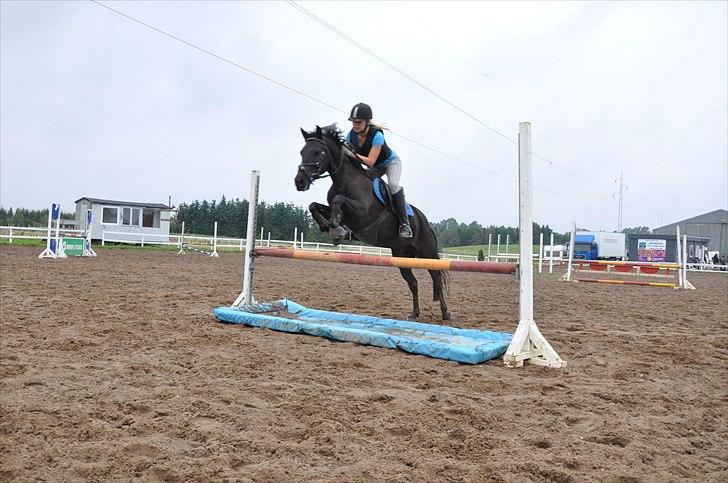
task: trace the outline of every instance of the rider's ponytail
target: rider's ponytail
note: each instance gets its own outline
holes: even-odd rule
[[[372,121],[369,121],[369,125],[370,125],[373,127],[384,131],[385,130],[389,131],[390,129],[390,128],[383,124],[376,123]]]

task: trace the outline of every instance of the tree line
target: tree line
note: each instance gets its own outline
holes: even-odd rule
[[[244,238],[247,227],[248,209],[249,201],[236,198],[230,201],[224,196],[218,201],[196,200],[190,203],[181,203],[175,216],[171,222],[171,233],[180,233],[182,222],[185,222],[185,232],[203,235],[212,235],[214,222],[218,221],[218,237]],[[270,233],[271,239],[292,240],[295,229],[303,234],[306,241],[330,242],[329,234],[321,232],[306,208],[289,203],[280,202],[271,204],[261,202],[258,206],[257,230],[263,229],[265,238]],[[501,243],[505,244],[507,235],[512,243],[519,243],[519,227],[498,226],[494,225],[483,226],[474,221],[468,224],[460,222],[453,218],[430,224],[436,235],[440,248],[471,245],[487,245],[490,234],[495,245],[497,235],[501,234]],[[0,206],[0,226],[25,226],[42,227],[47,225],[48,209],[36,210],[22,208],[6,209]],[[533,223],[533,244],[539,244],[539,233],[544,232],[544,243],[550,243],[550,233],[554,233],[554,244],[568,244],[569,233],[556,233],[547,225]],[[640,226],[632,228],[625,228],[622,233],[650,233],[649,227]],[[62,219],[74,219],[74,213],[62,213]]]
[[[5,226],[32,227],[46,227],[48,223],[48,209],[35,210],[23,208],[12,208],[6,209],[0,206],[0,225]],[[60,218],[72,220],[75,218],[75,213],[62,213]]]

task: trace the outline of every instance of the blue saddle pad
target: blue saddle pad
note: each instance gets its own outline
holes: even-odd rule
[[[373,181],[373,189],[376,196],[379,201],[386,207],[391,208],[389,201],[389,194],[384,182],[381,178],[375,178]],[[406,207],[408,217],[413,217],[414,213],[412,208],[407,202]]]

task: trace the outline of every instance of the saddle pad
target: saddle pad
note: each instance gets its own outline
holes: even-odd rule
[[[378,200],[385,206],[389,208],[390,207],[389,198],[389,193],[385,183],[381,178],[375,178],[373,181],[373,186],[374,192]],[[413,217],[414,213],[412,207],[406,202],[407,217]]]
[[[293,333],[303,333],[331,339],[381,347],[399,349],[410,353],[471,364],[475,364],[496,358],[505,354],[513,334],[507,333],[468,329],[360,315],[311,309],[286,299],[271,303],[264,303],[243,307],[219,307],[214,309],[215,317],[221,321]]]

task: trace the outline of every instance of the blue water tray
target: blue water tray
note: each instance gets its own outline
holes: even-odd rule
[[[222,322],[235,323],[293,333],[303,333],[341,341],[355,342],[360,344],[399,349],[407,352],[465,363],[475,364],[499,357],[505,353],[512,337],[510,333],[455,328],[446,326],[311,309],[289,300],[283,299],[272,303],[263,303],[242,307],[219,307],[214,309],[215,317]]]

